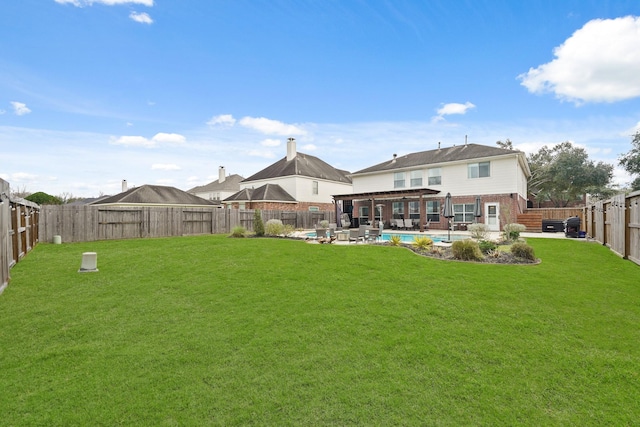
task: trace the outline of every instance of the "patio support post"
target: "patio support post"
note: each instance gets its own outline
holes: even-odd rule
[[[372,197],[371,201],[372,201],[371,209],[370,213],[371,211],[370,217],[372,218],[370,222],[371,227],[375,226],[375,212],[376,214],[375,205],[375,197]]]
[[[419,222],[420,220],[420,226],[419,230],[421,233],[424,232],[425,214],[426,206],[424,205],[423,196],[424,195],[420,194],[419,199],[419,207],[420,217]]]

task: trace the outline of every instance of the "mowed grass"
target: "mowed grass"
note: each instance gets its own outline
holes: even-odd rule
[[[640,418],[640,266],[619,258],[600,245],[581,241],[529,239],[542,263],[534,266],[468,264],[423,258],[403,248],[357,245],[311,245],[298,241],[271,239],[230,239],[223,235],[163,239],[116,241],[58,245],[41,244],[12,270],[12,281],[0,298],[0,424],[9,426],[134,425],[274,425],[279,426],[344,425],[577,425],[635,425]],[[99,273],[78,273],[82,252],[97,251]]]

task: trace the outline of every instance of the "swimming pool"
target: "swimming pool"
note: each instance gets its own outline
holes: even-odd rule
[[[379,237],[377,241],[387,242],[391,240],[391,236],[400,236],[402,243],[414,243],[414,237],[426,237],[430,238],[434,242],[440,242],[447,241],[447,236],[439,234],[435,235],[431,234],[401,233],[383,232],[383,234]],[[469,238],[469,236],[457,235],[450,235],[450,241],[463,240]],[[311,232],[306,234],[309,237],[315,238],[317,233]]]
[[[389,241],[392,236],[400,236],[402,243],[413,243],[415,237],[426,237],[430,238],[434,242],[440,242],[448,240],[446,235],[417,234],[395,233],[383,233],[378,241]],[[451,241],[468,239],[470,236],[453,235],[449,236]]]

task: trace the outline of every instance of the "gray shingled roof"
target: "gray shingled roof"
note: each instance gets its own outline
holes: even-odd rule
[[[295,157],[288,162],[286,156],[275,163],[247,178],[243,182],[271,179],[286,176],[294,176],[296,175],[347,183],[351,183],[351,179],[347,171],[337,169],[316,157],[302,153],[297,153]]]
[[[252,201],[267,201],[290,202],[295,202],[296,200],[278,184],[266,184],[255,189],[244,189],[225,199],[224,202],[239,201],[243,201],[247,202]]]
[[[188,193],[174,187],[167,186],[147,185],[133,188],[121,193],[93,203],[94,205],[123,203],[130,204],[154,204],[177,205],[201,205],[210,206],[215,204],[213,202]]]
[[[398,157],[394,159],[366,168],[353,173],[353,175],[360,174],[398,169],[402,169],[426,165],[468,160],[512,154],[522,154],[522,152],[517,150],[512,150],[495,147],[476,144],[465,144],[456,146],[413,153]]]
[[[240,182],[245,179],[237,174],[233,174],[225,178],[225,180],[221,183],[217,180],[212,182],[205,185],[195,187],[186,191],[189,193],[194,193],[216,191],[238,191]]]

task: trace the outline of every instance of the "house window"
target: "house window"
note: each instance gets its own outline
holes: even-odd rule
[[[404,203],[402,202],[393,202],[392,207],[393,216],[394,220],[399,218],[404,219]]]
[[[368,222],[369,216],[369,207],[367,206],[360,206],[359,209],[359,216],[360,224],[363,224]]]
[[[405,186],[405,173],[403,172],[395,172],[394,175],[394,188],[404,188]]]
[[[311,212],[317,212],[319,211],[319,207],[315,206],[309,206],[308,210]]]
[[[431,221],[432,222],[439,222],[440,220],[440,202],[438,201],[428,201],[426,202],[427,214],[427,220]]]
[[[469,223],[474,221],[474,203],[470,204],[453,204],[454,216],[454,222],[465,222]]]
[[[317,195],[318,193],[318,181],[312,181],[312,193],[313,195]]]
[[[428,185],[441,185],[441,168],[430,168],[432,169],[428,169]]]
[[[481,178],[490,176],[490,162],[480,162],[478,163],[472,163],[468,164],[468,178]]]
[[[408,205],[409,205],[409,218],[412,219],[419,219],[420,217],[420,202],[418,201],[410,201]]]
[[[418,187],[422,186],[422,171],[420,170],[415,170],[410,172],[410,183],[411,187]]]

